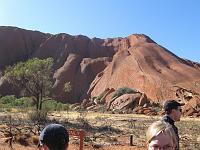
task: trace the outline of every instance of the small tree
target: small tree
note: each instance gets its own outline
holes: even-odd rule
[[[49,94],[52,87],[52,83],[51,79],[52,71],[53,60],[52,58],[42,59],[35,58],[30,60],[26,62],[20,62],[14,65],[15,66],[10,66],[6,68],[4,78],[10,83],[23,90],[23,95],[34,97],[33,98],[34,103],[36,106],[37,110],[41,110],[42,106],[43,98]]]

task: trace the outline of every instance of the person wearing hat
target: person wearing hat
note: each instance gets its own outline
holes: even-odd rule
[[[176,135],[178,143],[178,148],[177,146],[176,150],[179,150],[179,136],[178,129],[175,125],[175,122],[180,121],[181,116],[182,112],[181,106],[185,105],[183,104],[185,103],[180,103],[175,100],[167,100],[164,104],[163,108],[165,113],[165,114],[161,120],[165,122],[170,124],[172,127]]]
[[[42,131],[39,138],[39,149],[42,150],[67,150],[68,146],[69,138],[69,134],[66,128],[63,126],[59,124],[51,124],[47,126],[42,130]]]

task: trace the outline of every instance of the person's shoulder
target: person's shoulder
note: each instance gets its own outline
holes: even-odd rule
[[[165,115],[161,118],[161,121],[168,122],[168,117],[169,116]]]

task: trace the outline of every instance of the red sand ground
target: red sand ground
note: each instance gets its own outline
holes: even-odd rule
[[[125,146],[119,145],[115,146],[106,146],[96,149],[98,150],[145,150],[145,148],[137,148],[133,146],[129,146],[127,145]],[[16,144],[13,145],[14,150],[37,150],[37,147],[27,147]],[[79,145],[70,144],[68,150],[79,150]],[[10,149],[7,144],[1,144],[0,146],[0,150],[10,150]],[[84,146],[84,150],[93,150],[96,148],[94,148],[91,146]]]

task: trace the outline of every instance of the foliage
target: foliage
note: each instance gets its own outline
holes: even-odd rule
[[[69,93],[72,91],[72,87],[70,82],[66,82],[64,85],[64,89],[63,87],[64,92]]]
[[[56,100],[50,99],[52,100],[47,100],[43,102],[43,109],[49,111],[67,111],[68,112],[70,108],[69,105],[70,104],[64,104],[60,102],[54,101]]]
[[[23,98],[16,99],[14,103],[15,106],[21,106],[25,108],[32,107],[33,106],[33,102],[31,98],[25,97],[21,97]]]
[[[37,110],[41,110],[42,108],[43,97],[44,97],[50,94],[50,91],[52,87],[52,83],[51,79],[52,71],[53,60],[52,58],[48,58],[43,60],[41,59],[36,58],[29,60],[26,62],[20,62],[14,65],[15,66],[10,66],[6,68],[4,78],[10,83],[23,90],[24,92],[23,94],[26,96],[32,96],[37,109]]]
[[[104,99],[102,99],[106,93],[108,91],[104,91],[96,97],[96,101],[100,104],[103,104],[104,103]]]
[[[112,97],[112,98],[116,98],[124,94],[138,93],[137,92],[137,90],[126,87],[121,87],[123,88],[120,88],[117,90],[116,91]]]
[[[16,99],[17,98],[13,95],[9,95],[4,97],[3,96],[0,100],[0,103],[3,104],[12,104]]]
[[[0,99],[0,108],[2,108],[2,111],[7,111],[7,110],[11,111],[11,108],[19,108],[23,111],[29,109],[27,110],[31,110],[32,109],[34,105],[33,104],[33,100],[29,97],[25,97],[17,98],[13,95],[7,95],[9,96],[5,96],[1,98]],[[60,102],[57,102],[56,100],[44,98],[43,105],[44,112],[45,111],[65,111],[69,112],[70,110],[70,105],[68,104],[64,104]]]
[[[156,107],[152,109],[154,110],[153,111],[156,113],[160,113],[162,111],[162,107]]]
[[[5,96],[1,98],[0,99],[0,107],[5,108],[11,108],[15,107],[16,108],[20,107],[21,108],[25,108],[32,107],[33,103],[33,102],[30,98],[26,97],[19,98],[19,99],[17,98],[13,95],[7,95],[9,96]]]

